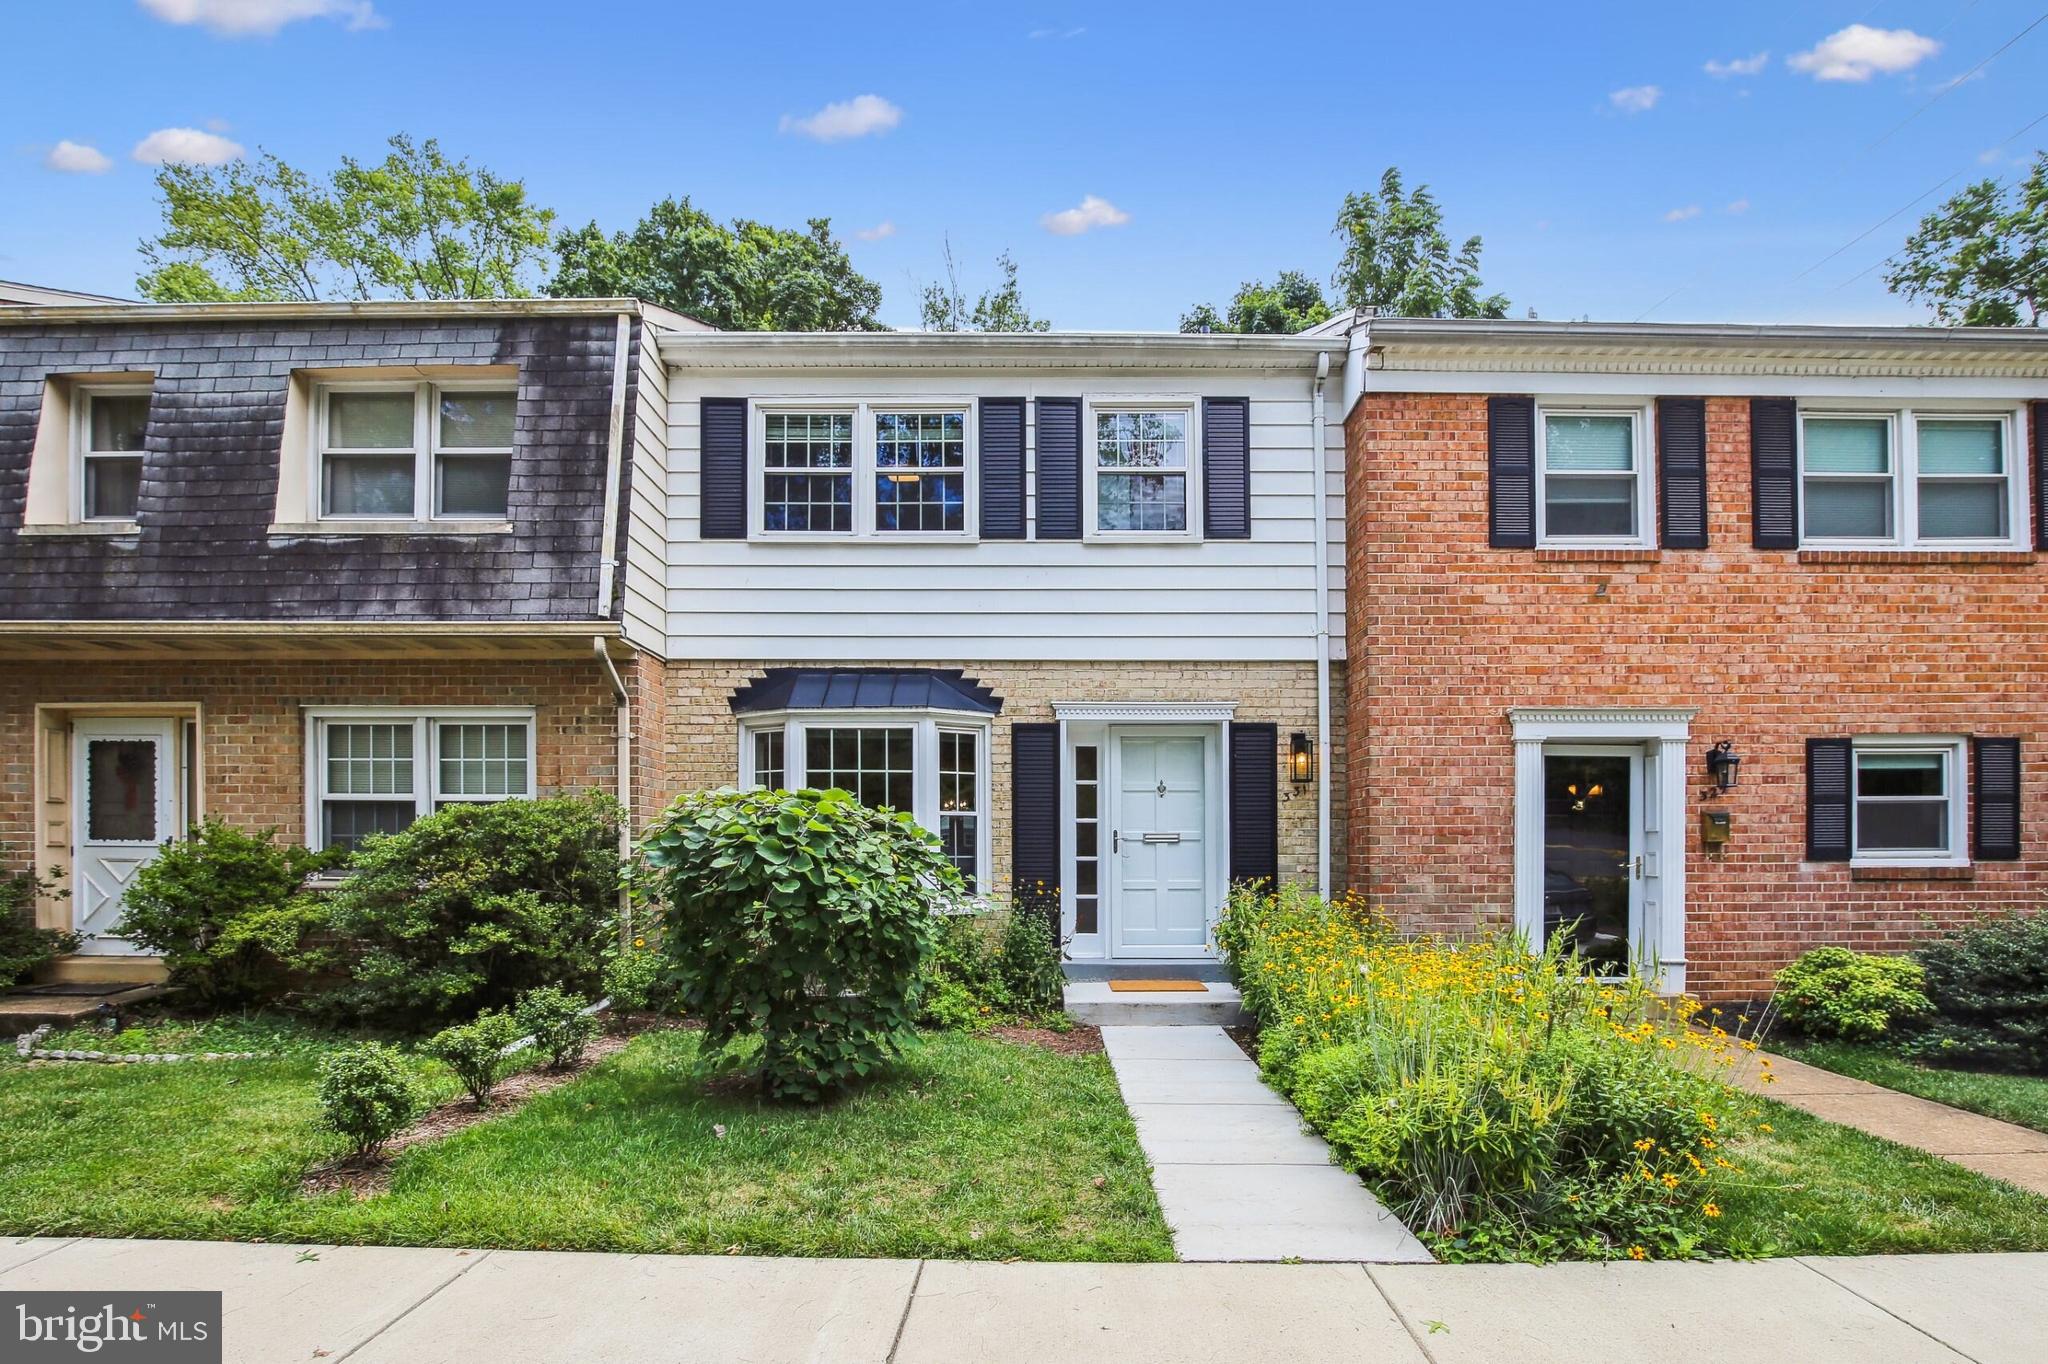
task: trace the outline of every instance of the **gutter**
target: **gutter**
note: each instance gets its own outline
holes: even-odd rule
[[[616,769],[617,795],[623,811],[620,827],[618,850],[622,868],[630,861],[633,847],[632,754],[634,738],[631,697],[610,654],[605,635],[593,635],[592,647],[615,698],[617,742]],[[619,946],[623,952],[630,947],[633,933],[630,891],[622,877],[618,898]]]
[[[1330,366],[1329,350],[1318,352],[1312,391],[1312,467],[1316,485],[1314,502],[1316,683],[1317,703],[1317,747],[1322,759],[1317,765],[1318,837],[1317,894],[1327,899],[1331,891],[1332,838],[1331,833],[1331,644],[1329,624],[1329,583],[1328,484],[1325,392]]]

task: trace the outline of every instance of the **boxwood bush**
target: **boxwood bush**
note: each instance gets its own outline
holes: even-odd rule
[[[1925,970],[1927,991],[1937,1014],[1907,1049],[1916,1058],[1944,1065],[1977,1066],[2048,1075],[2048,912],[1997,915],[1926,942],[1914,953]]]
[[[1807,1036],[1872,1042],[1890,1035],[1897,1026],[1927,1014],[1926,971],[1912,958],[1861,953],[1837,945],[1809,950],[1775,975],[1779,988],[1775,998],[1779,1015],[1785,1023]]]
[[[659,908],[662,946],[679,987],[678,1006],[704,1020],[707,1052],[758,1037],[762,1085],[771,1097],[813,1102],[874,1071],[899,1051],[913,1031],[918,970],[932,944],[935,902],[965,893],[960,878],[933,836],[905,814],[864,807],[845,791],[720,791],[687,794],[672,805],[642,839],[634,887]]]

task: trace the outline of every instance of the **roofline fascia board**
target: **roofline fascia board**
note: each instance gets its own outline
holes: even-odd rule
[[[36,324],[113,322],[122,323],[174,321],[211,322],[317,319],[341,321],[433,318],[632,315],[649,317],[659,325],[681,329],[703,325],[681,315],[628,298],[582,299],[533,298],[529,299],[402,300],[291,302],[13,306],[0,309],[0,327]]]
[[[1126,368],[1313,369],[1321,352],[1331,349],[1327,340],[1316,337],[1162,333],[1100,332],[1008,334],[895,332],[796,333],[774,332],[668,332],[658,338],[662,360],[671,365],[706,368],[942,368],[1099,366],[1107,364]]]
[[[364,621],[281,619],[272,621],[242,620],[0,620],[0,638],[49,637],[119,634],[140,637],[247,637],[277,635],[306,636],[369,636],[462,638],[521,637],[587,640],[593,635],[623,638],[620,622],[598,619],[575,621],[518,622]]]
[[[1595,349],[1606,346],[1794,351],[1855,349],[1941,353],[1993,351],[2030,352],[2048,356],[2048,330],[2023,328],[1903,326],[1894,327],[1742,324],[1656,323],[1594,323],[1381,317],[1372,319],[1371,330],[1375,347],[1406,345],[1508,350],[1552,350]]]

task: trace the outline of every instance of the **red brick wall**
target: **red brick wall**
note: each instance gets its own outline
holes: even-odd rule
[[[1348,420],[1350,880],[1417,928],[1451,932],[1512,921],[1513,751],[1507,708],[1522,705],[1696,706],[1687,812],[1689,986],[1720,997],[1766,993],[1771,972],[1804,948],[1829,942],[1889,951],[1980,910],[2041,904],[2048,873],[2048,564],[2031,555],[1914,557],[1758,551],[1750,548],[1748,400],[1708,400],[1710,550],[1594,554],[1488,548],[1485,399],[1482,395],[1368,394]],[[1846,864],[1803,863],[1806,738],[1886,732],[2019,735],[2024,741],[2023,861],[1977,864],[1964,879],[1861,880]],[[1744,758],[1739,789],[1712,802],[1735,817],[1733,842],[1711,854],[1697,841],[1706,746],[1727,738]]]

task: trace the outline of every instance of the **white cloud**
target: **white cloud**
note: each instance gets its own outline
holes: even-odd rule
[[[1056,235],[1068,236],[1081,234],[1097,228],[1120,226],[1130,221],[1130,215],[1105,199],[1088,194],[1076,207],[1045,214],[1041,220],[1043,227]]]
[[[1028,35],[1031,40],[1068,40],[1083,35],[1088,31],[1085,27],[1073,27],[1071,28],[1044,28],[1033,30]]]
[[[1770,53],[1766,49],[1746,58],[1731,59],[1726,61],[1710,59],[1704,65],[1703,70],[1711,76],[1720,79],[1755,76],[1761,73],[1767,65]]]
[[[779,130],[785,133],[793,132],[825,142],[829,142],[886,132],[898,126],[903,119],[903,111],[888,100],[874,94],[864,94],[847,101],[829,103],[815,113],[804,117],[785,115],[780,119]]]
[[[854,234],[859,240],[872,241],[882,240],[895,236],[898,230],[892,220],[884,220],[872,227],[857,230]]]
[[[142,8],[164,22],[184,26],[199,25],[216,34],[227,37],[272,36],[288,24],[306,19],[325,18],[340,20],[351,31],[383,27],[385,20],[376,13],[372,0],[138,0]]]
[[[112,161],[94,146],[61,139],[45,156],[42,164],[49,170],[71,174],[102,174],[111,168]]]
[[[1664,215],[1663,220],[1668,223],[1675,223],[1689,220],[1700,216],[1702,211],[1701,206],[1695,203],[1670,210]]]
[[[181,127],[161,129],[151,133],[136,145],[131,154],[135,161],[157,165],[183,163],[203,165],[217,165],[241,157],[246,149],[237,142],[210,132]]]
[[[1662,95],[1661,87],[1654,85],[1643,85],[1614,90],[1609,97],[1610,103],[1618,110],[1631,114],[1645,112],[1655,107]]]
[[[1733,215],[1740,215],[1746,213],[1751,206],[1750,201],[1745,198],[1738,198],[1725,205],[1724,212]]]
[[[205,127],[208,131],[219,134],[224,134],[230,131],[232,125],[226,120],[217,117],[206,120]]]
[[[2004,155],[2003,146],[1986,149],[1978,154],[1977,159],[1980,164],[1989,165],[1995,164],[2001,161]]]
[[[1864,82],[1876,74],[1896,74],[1910,69],[1941,51],[1941,42],[1906,29],[1888,30],[1857,24],[1851,25],[1827,37],[1809,51],[1794,54],[1787,60],[1792,69],[1811,74],[1821,81]]]

